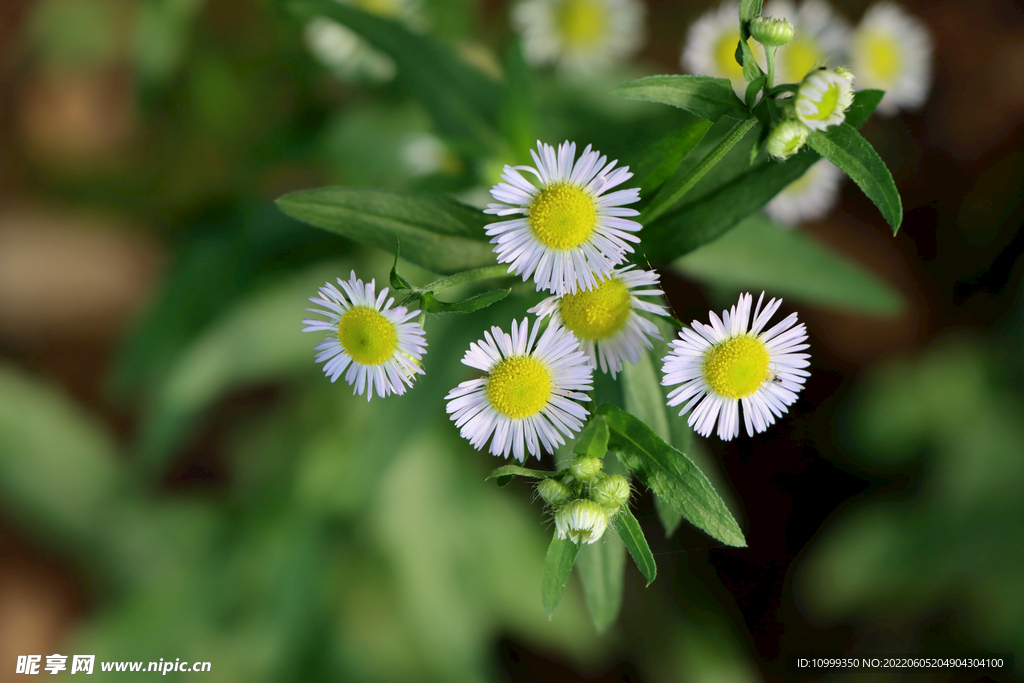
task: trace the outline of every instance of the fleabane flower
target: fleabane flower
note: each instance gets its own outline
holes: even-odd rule
[[[738,14],[739,10],[739,3],[727,2],[701,16],[688,30],[685,45],[680,58],[681,67],[690,73],[730,79],[734,88],[741,96],[745,93],[747,84],[743,76],[742,66],[735,60],[735,53],[740,39]],[[763,49],[755,43],[748,41],[759,64],[764,68],[766,64]]]
[[[768,137],[766,144],[767,153],[772,157],[779,160],[786,160],[800,151],[805,143],[809,135],[809,129],[798,121],[790,119],[781,122],[772,129]]]
[[[809,364],[809,354],[799,352],[807,349],[805,325],[796,323],[795,312],[767,331],[762,331],[782,300],[771,299],[762,311],[763,292],[750,322],[751,294],[742,294],[737,304],[719,318],[714,312],[710,313],[711,325],[693,321],[692,329],[684,328],[672,343],[669,355],[663,359],[663,386],[682,385],[668,393],[668,406],[683,405],[680,415],[692,410],[687,423],[701,436],[709,436],[718,421],[718,438],[729,440],[739,435],[740,405],[748,436],[765,431],[795,400],[809,374],[805,369]]]
[[[809,73],[802,81],[797,92],[794,104],[794,109],[797,119],[811,130],[823,131],[832,126],[842,124],[845,120],[846,111],[853,102],[853,83],[846,76],[821,67]]]
[[[348,80],[363,79],[372,82],[383,82],[391,80],[396,74],[396,65],[390,56],[376,49],[348,27],[325,17],[316,17],[305,26],[304,35],[308,49],[320,62],[332,70],[338,77]],[[419,5],[418,0],[337,0],[340,4],[351,5],[372,14],[413,24],[419,21],[418,11]]]
[[[829,161],[822,159],[815,163],[799,178],[791,183],[770,201],[765,208],[766,213],[780,223],[790,226],[803,222],[816,220],[822,218],[830,212],[838,202],[844,174]]]
[[[564,71],[580,74],[596,73],[628,58],[643,45],[645,8],[640,0],[524,0],[516,5],[512,11],[513,24],[522,37],[524,55],[528,62],[536,66],[555,63]]]
[[[404,306],[392,307],[395,299],[387,298],[388,287],[375,294],[375,279],[368,284],[357,278],[353,270],[348,281],[337,280],[341,290],[328,282],[319,289],[320,297],[311,297],[310,301],[326,309],[306,309],[324,316],[327,320],[305,319],[304,332],[328,331],[331,335],[316,346],[316,362],[325,362],[323,370],[333,383],[345,371],[345,381],[354,387],[353,393],[362,395],[365,389],[368,402],[375,392],[383,398],[391,393],[402,395],[413,383],[415,375],[424,373],[420,362],[426,350],[425,332],[419,322],[411,321],[420,311],[408,311]]]
[[[554,517],[558,539],[568,539],[577,544],[583,543],[592,544],[601,538],[608,526],[609,518],[607,511],[597,502],[585,499],[578,499],[569,503],[557,511]]]
[[[890,115],[901,109],[910,110],[920,107],[926,99],[932,78],[931,71],[932,42],[929,32],[921,22],[898,6],[890,3],[881,3],[869,9],[854,32],[850,53],[851,65],[858,78],[858,87],[883,89],[885,94],[877,109],[881,114]]]
[[[820,0],[805,0],[797,6],[788,0],[776,0],[765,4],[763,14],[786,19],[795,27],[795,36],[793,40],[779,49],[776,55],[776,80],[781,83],[798,83],[814,68],[824,64],[837,62],[845,53],[849,40],[850,31],[848,23],[834,12],[827,3]]]
[[[537,340],[539,325],[530,330],[525,317],[520,324],[513,322],[510,335],[497,326],[484,333],[484,339],[471,344],[462,362],[487,374],[483,377],[463,382],[446,396],[448,413],[464,437],[479,451],[490,440],[490,452],[494,455],[524,461],[527,454],[539,457],[541,448],[551,451],[581,429],[588,412],[579,402],[591,400],[583,392],[592,389],[592,371],[584,354],[578,350],[579,343],[569,331],[552,323]]]
[[[646,349],[654,348],[651,339],[662,339],[656,325],[637,313],[641,311],[663,316],[669,315],[667,309],[659,303],[645,300],[639,297],[661,297],[664,293],[658,288],[659,276],[653,271],[637,270],[632,265],[614,271],[591,289],[548,298],[528,311],[542,319],[550,316],[553,324],[564,326],[576,336],[590,364],[615,377],[621,370],[624,360],[635,366]]]
[[[605,193],[633,177],[627,167],[619,167],[588,145],[579,158],[575,160],[575,143],[565,142],[557,149],[538,141],[538,149],[530,152],[537,166],[503,166],[502,181],[491,189],[491,196],[500,203],[490,203],[484,213],[502,216],[520,216],[485,226],[500,263],[510,263],[509,273],[521,275],[524,281],[533,276],[538,289],[560,294],[593,288],[634,250],[629,243],[638,243],[641,239],[633,234],[641,229],[640,224],[627,218],[638,215],[637,211],[623,206],[639,201],[639,189],[634,188]],[[533,174],[540,185],[533,184],[521,172]]]

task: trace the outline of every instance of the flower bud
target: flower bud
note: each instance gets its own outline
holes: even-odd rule
[[[600,475],[603,468],[603,461],[597,457],[575,457],[570,466],[570,471],[572,475],[582,482],[587,483],[591,483]]]
[[[558,539],[568,538],[577,544],[582,543],[592,544],[601,538],[608,525],[608,515],[605,509],[599,504],[591,500],[577,499],[567,504],[555,514],[555,522]]]
[[[848,78],[828,69],[822,68],[811,71],[802,81],[796,95],[794,106],[796,118],[811,130],[824,131],[829,127],[843,123],[846,111],[853,102],[853,86]]]
[[[855,81],[855,76],[851,70],[843,66],[840,66],[833,70],[838,75],[843,78],[849,81],[850,84],[853,85]]]
[[[537,486],[537,490],[542,499],[547,503],[556,506],[560,505],[570,500],[572,496],[572,492],[562,483],[554,479],[546,478],[541,481]]]
[[[786,45],[794,39],[795,31],[791,23],[784,18],[778,19],[771,17],[758,16],[751,21],[749,27],[751,35],[755,40],[768,47],[776,47]]]
[[[631,490],[628,481],[620,475],[612,475],[602,479],[595,484],[589,493],[591,499],[611,511],[616,511],[628,501]]]
[[[797,120],[786,120],[773,128],[768,136],[766,145],[768,154],[772,157],[781,160],[787,159],[800,151],[807,139],[810,132],[806,126]]]

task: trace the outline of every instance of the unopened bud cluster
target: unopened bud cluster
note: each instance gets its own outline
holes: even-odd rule
[[[560,477],[544,479],[537,486],[538,495],[554,509],[554,519],[558,538],[571,540],[575,543],[594,543],[602,537],[610,523],[628,501],[631,491],[629,480],[619,475],[610,475],[603,472],[603,461],[599,458],[580,456],[574,459],[567,470],[563,470]]]
[[[842,124],[845,120],[846,112],[853,102],[854,74],[843,66],[833,70],[822,67],[811,71],[800,84],[792,101],[785,101],[780,108],[785,120],[773,127],[768,136],[766,144],[767,152],[771,157],[781,160],[787,159],[800,151],[812,131],[823,131],[830,127]]]
[[[749,29],[752,37],[766,47],[777,47],[785,45],[792,41],[795,35],[794,26],[786,19],[758,16],[750,22]]]

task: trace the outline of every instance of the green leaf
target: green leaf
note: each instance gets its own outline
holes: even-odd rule
[[[798,154],[785,162],[768,160],[741,172],[715,189],[674,210],[668,212],[649,225],[645,225],[643,255],[651,265],[661,265],[716,239],[748,216],[760,210],[777,194],[804,174],[820,157],[815,151],[806,148]],[[854,103],[847,113],[847,122],[858,127],[868,118],[881,99],[881,91],[865,90],[856,93]],[[741,167],[746,167],[746,159],[737,159]]]
[[[464,313],[476,311],[487,307],[503,299],[509,295],[512,289],[499,289],[482,293],[457,302],[448,303],[439,301],[435,298],[432,292],[426,292],[422,294],[425,310],[430,313]]]
[[[559,539],[556,532],[546,553],[542,579],[542,602],[546,614],[550,619],[560,602],[568,581],[569,575],[575,562],[580,546],[568,539]]]
[[[702,140],[711,126],[711,121],[702,120],[689,125],[676,129],[650,147],[639,162],[634,167],[635,176],[640,182],[640,198],[652,196],[675,172],[681,162]]]
[[[608,450],[609,432],[607,422],[601,416],[593,416],[573,446],[573,452],[579,455],[597,458],[603,458]]]
[[[522,476],[537,479],[543,479],[552,476],[557,473],[546,471],[535,470],[513,465],[507,465],[494,469],[484,481],[495,479],[500,488],[508,484],[514,476]]]
[[[647,101],[670,105],[683,109],[703,119],[715,121],[724,116],[742,120],[748,118],[750,114],[744,104],[736,95],[728,79],[693,75],[658,75],[641,78],[616,87],[614,94],[630,99]]]
[[[400,76],[429,112],[440,132],[453,140],[467,142],[482,148],[493,147],[497,136],[496,130],[501,91],[497,82],[461,60],[426,34],[412,31],[401,24],[332,0],[294,0],[287,5],[296,14],[306,19],[324,16],[344,24],[394,59],[398,66]]]
[[[393,290],[408,290],[413,289],[412,284],[404,277],[398,273],[398,261],[400,257],[400,241],[396,246],[395,256],[393,266],[390,272],[389,281]]]
[[[823,132],[813,131],[808,138],[807,143],[813,150],[834,164],[851,178],[876,205],[892,228],[895,235],[902,222],[902,205],[900,197],[891,174],[876,150],[850,124],[845,123],[831,127]]]
[[[745,38],[738,41],[736,54],[738,63],[742,66],[744,78],[748,83],[752,83],[766,77],[764,73],[758,64],[748,41]]]
[[[746,23],[761,15],[763,0],[740,0],[739,17],[740,21]]]
[[[637,566],[646,579],[648,587],[656,578],[656,564],[640,525],[630,510],[625,508],[618,513],[615,524],[620,538],[625,545]]]
[[[691,523],[727,545],[745,547],[746,542],[738,525],[725,504],[705,477],[689,458],[666,443],[645,424],[625,411],[606,404],[596,411],[608,420],[610,435],[609,449],[617,455],[626,467],[632,470],[657,494],[667,501]]]
[[[764,215],[752,215],[720,238],[675,261],[673,266],[678,272],[698,280],[733,289],[763,289],[794,300],[847,310],[883,315],[896,315],[903,309],[904,302],[900,294],[878,277],[843,255],[833,251],[803,231],[789,229],[776,225]]]
[[[95,420],[86,415],[63,393],[10,366],[0,364],[0,503],[6,514],[31,528],[41,531],[62,544],[73,543],[81,549],[104,534],[106,510],[121,487],[123,478],[113,439]]]
[[[748,84],[745,93],[745,102],[748,108],[753,109],[755,105],[757,93],[764,87],[767,78],[766,75],[760,75]]]
[[[277,200],[278,207],[286,214],[296,219],[344,236],[357,242],[390,251],[396,250],[399,241],[404,245],[407,260],[437,273],[450,274],[494,264],[495,257],[483,230],[488,218],[482,212],[445,197],[437,195],[339,187],[326,187],[289,194]]]
[[[596,629],[600,633],[606,630],[617,618],[622,603],[625,556],[624,544],[612,534],[606,534],[599,542],[582,546],[578,556],[576,566],[583,586],[586,603]]]

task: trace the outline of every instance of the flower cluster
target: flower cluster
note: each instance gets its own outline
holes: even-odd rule
[[[642,226],[628,219],[638,213],[624,206],[640,199],[637,189],[615,189],[631,177],[630,171],[587,147],[577,160],[573,143],[566,142],[557,149],[539,142],[533,157],[537,166],[506,167],[486,213],[516,217],[486,226],[499,262],[508,264],[508,273],[533,279],[537,289],[552,294],[528,311],[538,318],[513,321],[508,332],[495,325],[467,350],[461,362],[483,374],[460,384],[446,395],[449,418],[473,447],[521,462],[562,445],[586,424],[595,368],[616,377],[626,363],[636,364],[661,336],[650,316],[668,316],[657,274],[624,264]],[[762,309],[760,300],[750,323],[751,296],[746,293],[732,310],[681,331],[663,360],[664,386],[682,385],[669,394],[668,406],[684,405],[680,415],[692,409],[688,422],[700,435],[710,435],[717,421],[719,438],[730,439],[739,434],[740,403],[748,434],[762,431],[793,404],[807,374],[806,333],[794,314],[763,332],[781,302],[773,299]],[[305,330],[330,333],[317,347],[317,359],[333,382],[343,373],[358,395],[403,394],[420,373],[427,344],[419,312],[395,305],[386,287],[377,294],[374,280],[367,285],[352,273],[349,280],[325,285],[312,300],[325,320],[307,319]],[[545,483],[541,494],[555,509],[559,535],[593,543],[629,495],[628,482],[601,474],[601,460],[576,458],[566,481]]]
[[[603,473],[603,460],[588,456],[576,456],[569,468],[541,481],[537,487],[538,494],[551,508],[558,538],[569,539],[575,543],[593,543],[601,538],[609,525],[628,502],[631,492],[630,484],[624,476]]]

